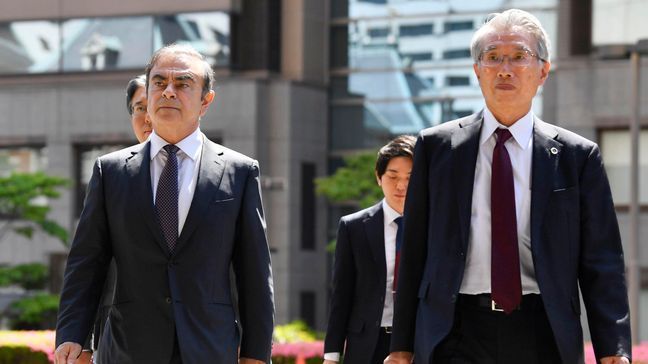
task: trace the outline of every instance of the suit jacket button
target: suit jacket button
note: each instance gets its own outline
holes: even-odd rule
[[[170,297],[166,297],[165,301],[166,301],[167,304],[171,304],[172,303],[172,299]]]
[[[453,294],[451,297],[451,302],[454,303],[457,301],[457,294]]]

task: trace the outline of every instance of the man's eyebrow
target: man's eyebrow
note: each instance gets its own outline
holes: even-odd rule
[[[179,81],[187,81],[187,80],[196,82],[195,81],[196,78],[194,74],[189,72],[190,73],[181,74],[175,77],[174,80]]]
[[[167,78],[159,74],[155,74],[151,76],[151,79],[160,80],[164,80]]]

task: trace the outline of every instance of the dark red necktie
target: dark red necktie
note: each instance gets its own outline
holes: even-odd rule
[[[396,251],[395,259],[393,279],[393,292],[396,292],[397,286],[398,272],[400,259],[400,255],[403,239],[403,220],[402,216],[395,218],[394,221],[397,225],[397,231],[395,245],[395,253]]]
[[[508,129],[498,129],[494,132],[497,136],[496,145],[493,150],[491,188],[491,232],[492,236],[491,267],[491,293],[493,301],[508,314],[519,306],[522,294],[518,245],[513,171],[509,154],[504,144],[512,135]]]

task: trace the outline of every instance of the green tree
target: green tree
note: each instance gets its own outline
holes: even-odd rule
[[[381,189],[377,184],[375,173],[374,171],[376,158],[376,152],[362,152],[344,158],[345,166],[338,168],[333,175],[315,179],[316,193],[324,196],[333,202],[348,202],[356,204],[361,208],[366,208],[376,203],[384,197]]]
[[[70,184],[66,179],[47,175],[41,172],[35,173],[14,173],[7,177],[0,177],[0,241],[9,230],[30,238],[33,236],[33,231],[37,228],[58,239],[66,246],[68,242],[68,234],[67,230],[54,221],[47,218],[50,208],[43,200],[47,198],[56,198],[60,196],[59,188],[66,187]]]

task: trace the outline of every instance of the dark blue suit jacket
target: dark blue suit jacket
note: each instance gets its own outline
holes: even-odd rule
[[[384,235],[384,217],[381,202],[371,207],[341,218],[338,231],[333,274],[333,288],[324,351],[344,353],[344,363],[370,363],[377,343],[382,317],[386,288],[386,265]]]
[[[597,145],[569,131],[546,123],[536,118],[534,122],[530,229],[532,251],[535,273],[550,324],[562,359],[564,363],[583,363],[583,338],[580,319],[579,285],[587,309],[588,321],[596,356],[630,355],[631,345],[627,296],[622,248],[615,211],[608,182]],[[391,351],[414,351],[417,363],[430,363],[435,348],[452,327],[456,300],[463,277],[469,236],[473,185],[480,131],[483,119],[479,113],[422,131],[416,144],[414,163],[405,207],[404,236]]]
[[[114,257],[117,276],[113,303],[100,344],[100,363],[168,363],[171,358],[176,332],[183,363],[236,363],[239,343],[242,356],[269,362],[274,316],[272,277],[259,184],[259,170],[256,161],[214,143],[203,137],[204,141],[196,188],[188,215],[174,252],[170,254],[157,221],[150,178],[150,143],[139,144],[101,157],[97,160],[87,193],[85,204],[67,262],[58,321],[56,345],[69,341],[82,343],[93,324],[110,259]],[[243,334],[240,341],[230,291],[230,264],[235,269],[240,315]]]

